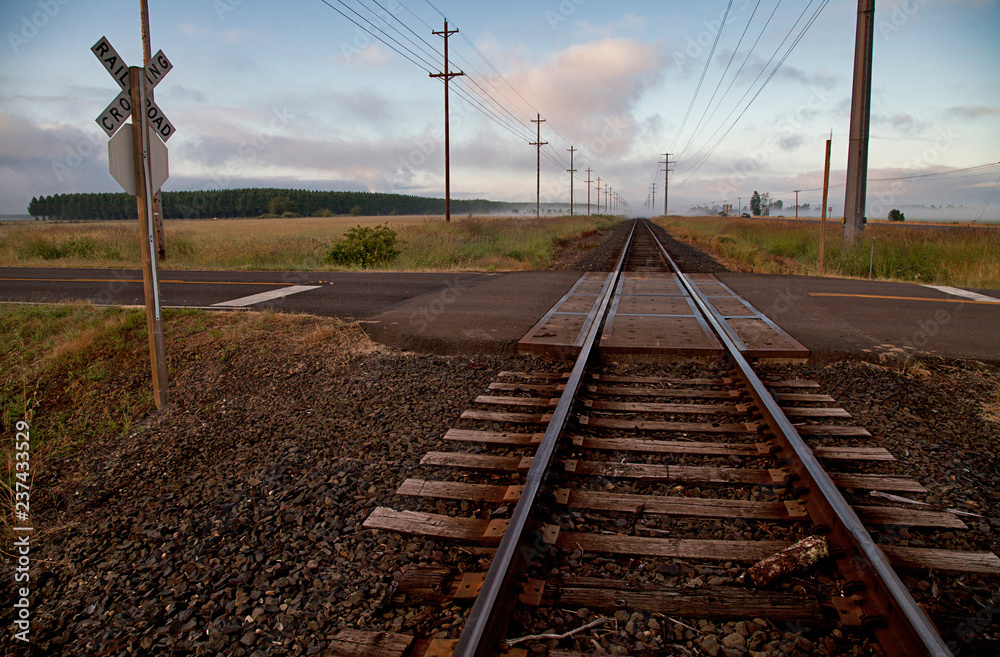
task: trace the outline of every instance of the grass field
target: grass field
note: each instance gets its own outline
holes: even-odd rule
[[[870,224],[859,242],[846,252],[842,247],[842,224],[828,222],[826,236],[825,275],[867,278],[873,237],[875,241],[873,278],[880,279],[1000,290],[1000,229],[954,228],[914,228],[896,225]],[[671,217],[656,220],[676,237],[712,252],[730,268],[739,271],[809,275],[819,275],[819,225],[792,221],[711,217]]]
[[[604,217],[509,218],[455,217],[447,224],[442,217],[399,216],[391,217],[355,217],[219,220],[169,220],[165,222],[167,257],[161,266],[171,269],[290,270],[340,270],[325,259],[330,244],[353,226],[389,224],[403,242],[401,254],[381,268],[391,270],[509,270],[542,269],[549,267],[559,242],[612,225],[615,220]],[[135,222],[87,222],[83,223],[14,222],[0,225],[0,266],[133,267],[140,266],[139,231]]]

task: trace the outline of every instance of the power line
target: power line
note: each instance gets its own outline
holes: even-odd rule
[[[395,52],[426,72],[430,73],[433,66],[429,67],[426,63],[422,63],[393,46],[384,39],[375,34],[363,25],[326,0],[320,0],[324,4],[348,20],[356,26],[391,49]],[[354,13],[362,20],[374,27],[371,23],[362,17],[355,11],[342,2],[339,3]],[[409,49],[406,49],[409,53]]]
[[[801,29],[799,33],[790,45],[787,50],[757,91],[725,132],[705,154],[697,160],[695,165],[687,169],[692,172],[677,185],[682,185],[696,173],[721,144],[753,103],[759,96],[809,29],[814,23],[822,11],[828,4],[830,0],[823,0],[822,4],[817,8]],[[810,0],[809,4],[789,31],[768,62],[762,70],[761,74],[765,71],[780,49],[814,1]],[[756,82],[756,78],[744,96],[744,99]],[[722,126],[709,138],[714,138]]]
[[[774,8],[762,27],[754,43],[747,52],[747,53],[739,68],[731,80],[725,91],[701,128],[697,130],[687,146],[685,146],[685,151],[709,124],[723,104],[747,64],[749,60],[774,17],[783,0],[778,0]]]
[[[339,7],[326,0],[321,1],[367,34],[427,73],[432,74],[437,66],[436,61],[429,61],[427,57],[439,58],[441,53],[378,0],[370,0],[404,29],[398,27],[384,16],[361,0],[357,3],[380,23],[361,14],[342,0],[336,0]],[[518,139],[534,138],[531,128],[509,108],[521,110],[513,100],[487,76],[477,69],[468,59],[459,52],[454,54],[477,75],[468,75],[457,79],[453,91],[473,108],[499,127]],[[458,34],[486,64],[525,104],[534,109],[533,105],[465,35]],[[543,156],[555,166],[565,169],[568,165],[563,154],[546,142],[539,147],[539,159]],[[433,28],[408,6],[400,4],[411,16],[433,32]],[[425,0],[429,7],[443,17],[443,13],[430,0]],[[550,130],[567,143],[571,143],[550,124]],[[491,88],[507,102],[498,99],[487,87]],[[477,76],[482,79],[483,84],[476,80]]]
[[[1000,166],[1000,162],[994,162],[985,164],[939,172],[921,173],[908,176],[898,176],[882,178],[868,178],[869,182],[885,182],[920,179],[938,177],[946,177],[955,176],[959,178],[965,178],[980,177],[993,174],[993,168]],[[790,196],[797,190],[788,190],[782,192],[770,193],[771,198]],[[804,189],[800,188],[798,192],[815,192],[822,191],[822,187]],[[830,184],[829,189],[846,187],[846,183]]]
[[[701,117],[695,127],[691,137],[685,145],[678,156],[682,156],[699,133],[702,122],[705,118],[734,60],[740,46],[747,33],[762,0],[758,0],[754,8],[725,68],[722,73],[716,86],[703,112]]]
[[[982,207],[976,217],[976,222],[982,219],[986,210],[992,202],[1000,188],[1000,178],[998,178],[997,182],[987,196]]]
[[[724,28],[734,0],[730,0],[728,4],[711,49],[707,58],[699,80],[681,124],[669,150],[673,150],[682,133],[688,119],[708,70],[711,64],[712,58]]]
[[[779,68],[811,24],[807,23],[781,59],[736,118],[722,136],[708,152],[695,160],[695,164],[691,165],[687,170],[695,169],[680,184],[684,183],[693,175],[724,140],[767,85],[770,80]],[[716,136],[729,119],[733,115],[753,89],[755,84],[764,74],[802,19],[808,11],[814,0],[810,0],[798,18],[775,49],[773,53],[741,98],[709,139],[709,143]],[[820,8],[825,7],[827,0]],[[699,150],[700,153],[705,147]]]

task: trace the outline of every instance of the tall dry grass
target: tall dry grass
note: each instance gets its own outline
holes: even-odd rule
[[[862,238],[850,249],[842,249],[842,224],[828,223],[826,234],[825,273],[848,277],[868,277],[873,237],[876,242],[872,277],[880,279],[1000,290],[1000,228],[976,228],[962,227],[930,228],[877,224],[868,225]],[[741,271],[807,275],[819,275],[819,225],[792,221],[706,217],[670,217],[656,220],[678,238],[696,244],[713,252],[731,268]]]
[[[355,225],[388,224],[403,239],[402,254],[381,268],[395,270],[504,270],[543,269],[549,266],[559,241],[612,225],[615,220],[597,217],[520,218],[462,217],[445,224],[442,217],[403,216],[395,217],[351,217],[272,219],[174,220],[165,221],[167,259],[162,266],[172,269],[285,270],[342,270],[326,260],[329,245]],[[135,222],[50,223],[0,223],[0,266],[135,267],[140,266],[139,232]]]

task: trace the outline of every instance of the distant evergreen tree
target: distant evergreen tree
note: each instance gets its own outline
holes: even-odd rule
[[[164,218],[210,218],[255,217],[269,213],[279,215],[290,212],[313,217],[323,209],[334,215],[347,215],[357,208],[361,215],[389,216],[395,214],[444,214],[444,199],[393,194],[362,192],[331,192],[262,188],[217,190],[162,193],[162,209]],[[132,220],[138,218],[135,197],[125,193],[59,194],[32,199],[27,213],[37,216],[64,219],[89,219]],[[511,210],[514,204],[502,202],[477,199],[452,201],[452,210],[457,214],[481,214]]]

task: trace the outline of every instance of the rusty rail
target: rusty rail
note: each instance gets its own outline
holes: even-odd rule
[[[855,583],[866,618],[888,655],[948,657],[952,654],[926,615],[910,595],[862,523],[735,344],[646,223],[645,224],[665,261],[675,272],[721,340],[740,377],[761,412],[770,431],[782,445],[783,455],[801,487],[807,491],[804,502],[812,520],[829,531],[833,550],[844,577]],[[590,329],[526,477],[524,488],[452,655],[456,657],[494,657],[499,654],[526,569],[543,543],[534,507],[574,402],[635,233],[635,225],[615,267],[615,275],[602,295],[597,317]]]
[[[547,474],[561,434],[568,420],[610,301],[636,229],[634,225],[616,265],[615,275],[604,290],[596,318],[587,334],[576,362],[537,450],[524,482],[523,490],[480,590],[467,618],[463,631],[453,652],[453,657],[492,657],[499,653],[512,611],[517,602],[522,578],[538,547],[543,544],[534,515],[535,503]]]
[[[865,614],[881,644],[888,654],[909,657],[917,655],[948,657],[952,654],[927,616],[912,597],[862,523],[791,422],[786,416],[717,319],[694,289],[646,223],[647,228],[665,259],[674,270],[722,341],[748,391],[755,401],[771,431],[783,446],[784,456],[797,479],[808,491],[804,502],[811,518],[829,530],[833,550],[839,548],[838,563],[844,576],[863,583],[863,589],[859,592],[868,610]]]

